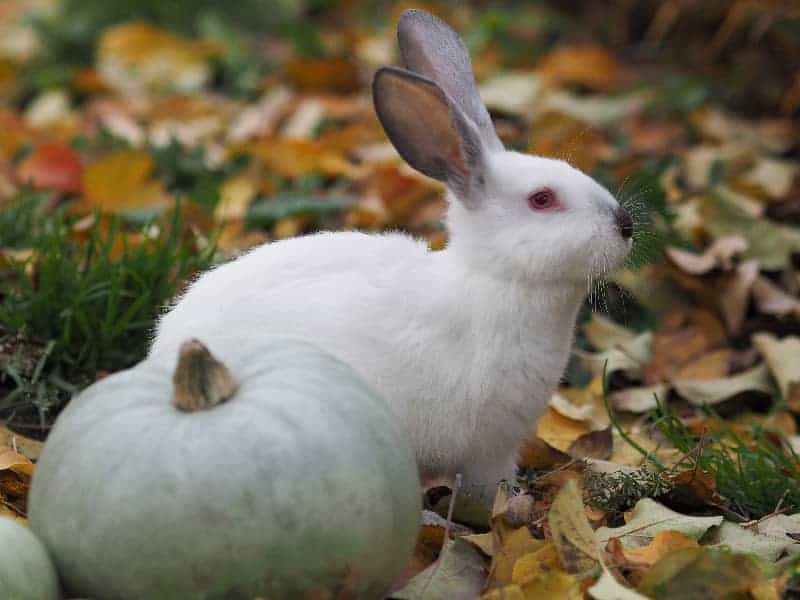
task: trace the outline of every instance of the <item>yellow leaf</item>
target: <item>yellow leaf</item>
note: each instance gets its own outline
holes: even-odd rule
[[[559,492],[552,504],[548,516],[548,521],[553,541],[557,549],[564,567],[569,573],[584,573],[594,568],[597,564],[600,554],[599,544],[589,523],[584,510],[582,492],[576,480],[569,480]]]
[[[256,194],[256,186],[251,178],[244,176],[234,176],[223,183],[220,190],[220,200],[214,212],[215,219],[220,222],[244,219],[249,206]]]
[[[210,70],[207,60],[216,51],[209,44],[186,39],[149,24],[141,23],[126,23],[106,30],[99,41],[97,65],[101,75],[108,85],[123,94],[140,95],[162,90],[176,90],[182,92],[198,91],[210,77]]]
[[[23,455],[17,452],[13,448],[7,447],[0,447],[0,471],[6,470],[10,470],[16,473],[25,475],[32,476],[34,468],[33,463]]]
[[[85,201],[106,211],[113,212],[133,208],[164,206],[168,197],[160,181],[151,180],[154,168],[153,160],[147,152],[131,150],[121,150],[109,154],[97,160],[84,171],[83,180],[83,197]]]
[[[536,551],[526,554],[517,560],[512,571],[511,582],[515,584],[523,585],[551,571],[563,571],[557,548],[552,543],[548,543]]]
[[[537,434],[539,438],[554,448],[565,453],[576,439],[590,431],[589,423],[582,421],[578,421],[566,417],[558,413],[553,408],[549,408],[539,420],[538,423]]]
[[[521,527],[508,533],[499,549],[495,550],[494,554],[487,587],[491,589],[504,586],[512,582],[515,565],[520,558],[540,549],[545,545],[544,541],[533,538],[527,527]]]

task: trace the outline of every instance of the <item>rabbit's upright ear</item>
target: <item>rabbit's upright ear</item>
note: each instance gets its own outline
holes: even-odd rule
[[[412,9],[404,12],[398,21],[398,40],[404,64],[407,69],[434,81],[476,126],[487,149],[491,151],[504,149],[497,135],[489,114],[478,93],[473,74],[469,54],[459,36],[445,22],[422,10]]]
[[[376,73],[373,83],[373,96],[376,112],[389,138],[401,156],[413,167],[422,173],[445,183],[468,208],[476,208],[481,200],[484,181],[484,164],[485,152],[481,138],[475,126],[465,117],[459,108],[436,83],[419,75],[395,67],[384,67]]]

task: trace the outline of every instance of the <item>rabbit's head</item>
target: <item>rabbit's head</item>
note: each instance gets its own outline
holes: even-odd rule
[[[388,136],[402,157],[415,169],[446,184],[452,196],[448,216],[451,240],[450,249],[477,267],[505,277],[523,277],[543,281],[585,284],[587,278],[598,276],[620,265],[631,249],[632,219],[605,188],[588,176],[564,162],[505,150],[477,91],[468,54],[460,38],[445,23],[424,11],[410,10],[402,14],[398,26],[398,37],[405,69],[385,67],[377,71],[372,88],[376,112]]]

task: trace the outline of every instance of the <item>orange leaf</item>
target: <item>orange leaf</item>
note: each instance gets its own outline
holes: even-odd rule
[[[51,190],[66,193],[75,193],[80,190],[83,168],[80,157],[76,151],[68,145],[57,142],[43,144],[39,146],[21,162],[17,169],[17,178],[23,183],[30,183],[36,190]]]
[[[356,91],[359,86],[358,72],[354,64],[345,58],[336,57],[323,59],[309,58],[294,58],[288,61],[284,67],[286,78],[297,88],[304,91],[348,93]]]
[[[615,88],[619,82],[622,69],[613,55],[603,47],[594,45],[572,46],[556,48],[542,59],[539,64],[539,68],[542,75],[555,84],[574,84],[581,85],[594,90],[607,91]]]

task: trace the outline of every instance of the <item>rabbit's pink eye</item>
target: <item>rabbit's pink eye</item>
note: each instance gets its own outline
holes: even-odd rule
[[[537,211],[551,210],[558,207],[558,203],[555,192],[548,188],[544,188],[533,193],[528,197],[528,203],[531,209]]]

